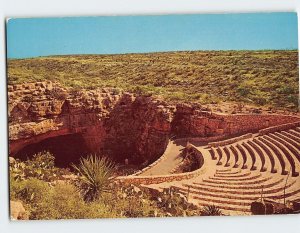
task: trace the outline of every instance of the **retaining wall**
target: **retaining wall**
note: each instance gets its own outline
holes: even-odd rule
[[[144,176],[136,176],[136,172],[134,175],[128,176],[122,176],[116,177],[115,181],[120,184],[132,184],[139,185],[143,184],[146,185],[153,184],[157,184],[165,182],[182,181],[180,180],[190,179],[198,176],[204,172],[204,166],[203,166],[198,169],[194,171],[190,172],[174,174],[164,175]],[[201,158],[202,164],[205,164],[204,157]],[[194,147],[192,148],[197,151],[198,151],[200,156],[202,152],[200,152]]]
[[[237,142],[242,140],[247,139],[252,137],[252,133],[247,133],[249,134],[242,135],[238,137],[232,138],[225,140],[221,141],[213,142],[208,143],[208,147],[214,147],[223,146]]]
[[[287,130],[292,128],[299,127],[300,127],[300,121],[296,122],[287,124],[280,125],[266,128],[267,129],[263,129],[259,131],[259,135],[264,135],[270,133],[281,131]]]
[[[225,127],[224,128],[224,133],[226,134],[230,134],[253,133],[257,132],[262,129],[264,128],[271,127],[278,125],[286,124],[295,122],[300,121],[300,118],[296,116],[286,115],[255,115],[251,114],[253,115],[226,115],[222,116],[222,117],[226,123]]]
[[[201,168],[192,172],[183,173],[166,175],[146,176],[132,176],[116,177],[115,181],[122,184],[134,184],[139,185],[143,184],[146,185],[153,184],[157,184],[165,182],[179,181],[187,179],[190,179],[198,176],[203,172]]]

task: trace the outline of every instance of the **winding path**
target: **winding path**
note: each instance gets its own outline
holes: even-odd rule
[[[185,148],[186,144],[186,140],[173,140],[175,141],[170,141],[166,150],[161,159],[158,163],[141,173],[139,175],[143,176],[160,175],[164,175],[171,174],[174,169],[182,162],[182,158],[180,157],[181,151]]]

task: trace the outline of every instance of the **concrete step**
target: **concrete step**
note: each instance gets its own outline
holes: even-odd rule
[[[236,174],[240,172],[241,172],[241,170],[235,171],[237,170],[233,171],[231,168],[228,168],[224,169],[218,169],[217,168],[216,173],[221,173],[232,174]]]
[[[270,165],[267,161],[266,163],[266,159],[263,152],[261,150],[252,140],[250,140],[247,142],[249,146],[250,146],[257,157],[260,158],[260,162],[261,166],[260,168],[260,172],[265,172],[269,169],[267,169]],[[270,170],[271,172],[271,169]]]
[[[264,139],[266,144],[267,144],[271,147],[274,152],[278,157],[281,162],[281,166],[284,162],[284,167],[289,168],[290,166],[291,170],[291,173],[293,177],[299,176],[299,174],[296,170],[295,162],[289,151],[283,146],[275,140],[266,135],[262,137],[262,141]],[[286,170],[287,172],[287,169]]]
[[[291,129],[287,131],[289,133],[295,136],[298,142],[300,142],[300,133],[298,131]]]
[[[275,132],[274,136],[275,135],[283,140],[284,140],[292,145],[296,148],[297,148],[298,151],[300,151],[300,144],[297,142],[293,140],[287,136],[283,134],[281,133],[283,132]]]
[[[286,136],[286,137],[291,139],[298,143],[300,143],[298,141],[298,137],[293,134],[289,133],[291,132],[285,131],[282,131],[278,132],[274,132],[277,133],[281,134],[285,136]]]
[[[261,151],[263,152],[263,156],[266,158],[268,158],[268,162],[269,160],[271,166],[269,170],[270,170],[271,173],[277,173],[277,171],[279,168],[279,163],[276,157],[274,156],[273,155],[271,151],[266,145],[255,138],[252,142],[257,146],[260,150]]]
[[[253,175],[251,172],[252,175],[251,176],[243,177],[210,177],[208,178],[212,180],[225,181],[229,182],[231,181],[235,182],[236,181],[243,181],[254,180],[262,176],[261,174],[257,174]]]
[[[199,204],[203,206],[205,202],[208,202],[216,206],[220,206],[223,208],[229,205],[230,206],[234,207],[234,209],[244,209],[249,208],[250,211],[250,209],[251,203],[255,201],[260,199],[262,197],[259,195],[243,196],[239,197],[242,199],[238,199],[237,200],[235,196],[233,200],[232,195],[224,196],[214,194],[214,196],[210,195],[211,194],[205,195],[204,195],[200,193],[195,194],[191,193],[191,189],[189,195],[187,194],[188,190],[189,189],[179,189],[181,193],[191,198],[195,199],[200,200]],[[272,199],[277,201],[281,201],[281,198],[282,200],[284,196],[288,199],[288,198],[300,193],[300,189],[295,190],[290,192],[288,190],[285,195],[281,194],[283,192],[277,192],[276,194],[264,195],[263,198],[268,199]]]
[[[264,183],[266,181],[271,179],[271,177],[268,177],[264,178],[258,179],[247,181],[234,181],[228,182],[228,180],[215,180],[204,178],[202,180],[203,182],[221,185],[252,185]]]
[[[225,184],[207,183],[203,182],[201,183],[197,182],[193,182],[192,184],[200,187],[217,188],[218,190],[218,188],[226,190],[237,190],[241,189],[254,190],[260,190],[263,188],[261,187],[268,188],[269,188],[281,183],[284,181],[284,178],[281,178],[277,180],[273,180],[270,176],[269,179],[264,178],[263,182],[255,184],[242,185],[240,184]]]
[[[294,147],[285,142],[280,139],[275,138],[270,135],[265,135],[265,139],[266,138],[278,147],[284,154],[287,158],[291,167],[292,171],[291,170],[293,178],[294,177],[299,176],[299,168],[300,158],[300,154],[298,154],[297,150],[294,149]]]
[[[245,173],[229,174],[224,174],[216,173],[215,172],[214,177],[218,177],[222,178],[223,177],[228,178],[232,178],[239,177],[237,178],[242,177],[246,177],[251,175],[251,172],[250,171]]]
[[[246,153],[247,153],[248,157],[251,162],[250,169],[251,171],[256,170],[257,170],[257,161],[256,157],[260,157],[256,155],[252,149],[248,144],[249,143],[243,142],[242,145],[243,146]],[[250,159],[249,157],[250,155]]]
[[[225,196],[228,195],[233,195],[232,198],[235,199],[240,199],[241,195],[256,195],[260,196],[261,194],[265,195],[268,194],[272,194],[283,191],[284,189],[285,183],[280,180],[279,181],[268,184],[268,186],[266,185],[261,186],[261,185],[257,186],[256,189],[249,190],[249,186],[245,186],[242,188],[236,189],[230,188],[206,187],[201,185],[197,185],[183,184],[182,186],[186,188],[186,189],[190,188],[190,191],[192,191],[197,194],[214,196],[216,194],[220,194]],[[285,187],[287,188],[291,187],[295,185],[295,181],[290,183]]]
[[[279,167],[281,170],[281,174],[283,175],[287,175],[288,173],[288,171],[286,169],[286,161],[284,157],[273,144],[266,140],[262,137],[259,137],[258,139],[264,146],[268,148],[272,155],[275,155],[274,158],[276,157],[279,162]]]

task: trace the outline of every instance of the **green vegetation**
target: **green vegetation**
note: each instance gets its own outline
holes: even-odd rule
[[[205,206],[201,211],[201,216],[219,216],[223,215],[222,211],[217,207],[213,205],[208,205],[210,206]]]
[[[187,147],[181,152],[180,157],[182,160],[182,162],[177,167],[174,171],[173,173],[180,173],[191,172],[196,170],[200,168],[202,165],[196,153],[194,152],[192,147]]]
[[[168,216],[192,216],[199,215],[199,212],[198,207],[186,201],[186,197],[175,187],[170,187],[172,188],[167,188],[163,190],[163,191],[158,199],[158,206],[163,210],[168,213]]]
[[[136,54],[112,55],[79,55],[43,57],[28,59],[8,60],[8,83],[12,84],[46,80],[59,81],[62,85],[76,89],[86,88],[91,89],[98,87],[116,87],[137,93],[159,95],[171,101],[184,101],[204,103],[217,103],[221,101],[229,101],[253,104],[259,106],[267,106],[298,111],[298,94],[299,90],[298,79],[298,51],[285,51],[203,51]]]
[[[73,165],[73,167],[80,175],[80,180],[79,185],[83,195],[85,201],[93,201],[99,199],[102,192],[108,191],[109,185],[111,182],[110,178],[112,177],[115,171],[115,167],[114,163],[109,160],[108,158],[104,157],[100,158],[95,155],[91,155],[86,158],[80,158],[80,165]]]
[[[21,201],[25,208],[30,219],[72,219],[95,218],[106,218],[147,217],[188,216],[200,215],[199,209],[194,205],[187,203],[185,196],[172,189],[166,189],[162,192],[132,185],[120,184],[115,183],[112,179],[108,179],[109,174],[113,174],[113,164],[106,159],[93,156],[81,160],[81,162],[78,166],[74,166],[80,175],[79,177],[67,170],[54,167],[54,158],[49,152],[43,152],[32,157],[32,160],[28,160],[24,162],[10,158],[10,199],[13,201]],[[52,176],[47,175],[52,171]],[[94,174],[99,171],[100,175]]]
[[[30,179],[18,182],[12,179],[11,182],[11,200],[21,200],[24,204],[26,209],[29,213],[30,219],[69,219],[92,218],[117,217],[116,211],[105,206],[103,202],[85,203],[74,185],[66,183],[59,183],[54,186],[50,186],[47,182],[36,179]]]
[[[42,180],[49,182],[59,179],[63,179],[63,175],[67,175],[71,173],[65,169],[60,169],[54,166],[54,161],[55,159],[53,155],[48,152],[40,152],[40,153],[33,155],[31,159],[27,159],[26,161],[13,160],[10,164],[10,177],[17,181],[20,181],[32,178]]]

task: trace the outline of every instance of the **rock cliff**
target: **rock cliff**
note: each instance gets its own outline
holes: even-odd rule
[[[170,131],[170,125],[172,118],[172,112],[165,102],[148,97],[142,96],[137,97],[132,94],[123,92],[117,89],[75,90],[66,90],[57,83],[47,82],[39,82],[20,85],[8,86],[9,141],[10,152],[11,156],[17,153],[26,146],[33,144],[41,143],[48,139],[66,135],[80,135],[88,151],[92,153],[102,152],[114,157],[118,160],[128,159],[132,162],[143,162],[147,160],[153,160],[163,153],[167,145]]]
[[[170,137],[191,137],[212,138],[229,136],[252,132],[268,127],[281,124],[299,121],[297,116],[267,115],[256,114],[252,115],[218,115],[198,105],[188,104],[181,104],[171,105],[160,99],[147,96],[137,96],[118,89],[107,88],[91,90],[83,90],[65,89],[59,83],[45,82],[38,82],[8,86],[9,143],[9,151],[11,156],[26,156],[44,149],[56,151],[56,155],[60,161],[70,162],[77,157],[83,156],[87,153],[99,153],[111,156],[120,163],[128,159],[130,163],[150,163],[164,153]]]

